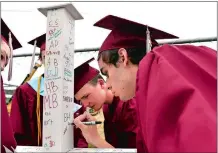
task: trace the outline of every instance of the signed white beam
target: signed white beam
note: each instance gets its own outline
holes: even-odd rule
[[[74,88],[74,49],[75,27],[75,20],[83,19],[80,14],[72,4],[66,4],[64,5],[55,6],[44,8],[37,9],[43,14],[47,16],[46,48],[45,65],[45,93],[43,103],[43,146],[46,151],[53,152],[66,152],[73,148],[74,141],[73,127],[67,123],[72,122],[73,118]]]

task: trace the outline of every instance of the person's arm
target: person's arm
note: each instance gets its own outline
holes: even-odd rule
[[[100,136],[97,130],[97,129],[96,125],[85,125],[81,122],[86,119],[89,121],[96,121],[96,119],[88,113],[86,112],[74,119],[74,123],[78,129],[79,128],[80,128],[84,137],[88,143],[93,145],[98,148],[114,148],[113,146],[108,143],[103,139]]]
[[[98,148],[115,148],[113,146],[106,141],[100,137],[99,136],[99,140],[98,138],[97,140],[93,142],[93,145]]]
[[[25,125],[29,124],[28,123],[28,121],[26,120],[24,111],[26,111],[24,103],[26,102],[27,98],[24,91],[20,88],[22,87],[18,87],[15,91],[14,96],[13,94],[11,109],[10,119],[14,133],[15,138],[17,143],[17,145],[31,145],[28,143],[32,141],[29,140],[31,140],[29,135],[27,131],[26,130]]]
[[[3,147],[7,147],[6,148],[11,150],[12,152],[14,147],[15,149],[16,147],[16,142],[14,138],[13,131],[9,118],[6,106],[5,94],[3,86],[3,80],[1,83],[1,153],[6,153],[6,149]]]

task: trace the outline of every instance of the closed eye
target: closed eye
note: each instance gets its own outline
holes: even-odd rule
[[[86,94],[88,95],[85,95],[80,99],[83,100],[88,98],[90,94]]]
[[[107,77],[108,78],[109,78],[108,73],[107,71],[104,71],[104,68],[101,68],[100,70],[102,74],[103,75]]]
[[[107,72],[105,75],[108,79],[109,77],[108,73]]]
[[[106,76],[106,71],[105,73],[104,68],[101,68],[100,70],[102,74],[102,75]]]

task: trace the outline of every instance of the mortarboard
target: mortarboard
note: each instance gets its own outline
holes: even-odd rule
[[[84,85],[90,81],[96,76],[99,74],[99,71],[96,69],[90,66],[89,63],[93,61],[94,59],[95,58],[91,58],[74,69],[74,94],[76,94]]]
[[[11,31],[12,44],[13,50],[17,49],[22,47],[22,46],[18,40],[6,24],[2,18],[1,21],[1,37],[3,41],[5,41],[9,46],[9,34]]]
[[[40,51],[45,50],[46,35],[47,34],[43,34],[39,36],[28,42],[30,44],[34,46],[36,40],[36,46],[40,48]]]
[[[169,39],[178,38],[178,37],[160,30],[154,28],[147,25],[145,25],[125,19],[111,15],[108,15],[97,22],[93,25],[95,26],[107,29],[112,30],[104,41],[102,45],[99,50],[99,52],[115,49],[122,48],[144,47],[146,47],[146,35],[147,27],[150,32],[150,35],[151,41],[153,45],[157,45],[157,43],[154,39]]]
[[[10,81],[12,77],[12,73],[13,61],[13,50],[17,49],[22,47],[22,46],[11,30],[9,28],[2,18],[1,19],[1,37],[2,41],[3,41],[8,44],[11,53],[10,54],[8,53],[6,54],[10,55],[9,69],[8,74],[8,81]]]

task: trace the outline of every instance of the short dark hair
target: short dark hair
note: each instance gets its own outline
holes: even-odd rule
[[[94,86],[96,86],[98,82],[98,79],[103,79],[104,80],[102,76],[100,75],[102,74],[97,74],[93,79],[88,82],[89,83]]]
[[[146,54],[146,48],[127,48],[126,50],[130,61],[131,61],[132,64],[136,65],[140,64],[139,63]],[[102,57],[103,62],[107,64],[113,64],[116,68],[116,64],[118,61],[119,57],[118,50],[120,49],[112,49],[114,50],[110,50],[104,51],[98,54],[98,60]]]
[[[41,50],[38,58],[40,60],[42,60],[42,54]]]

